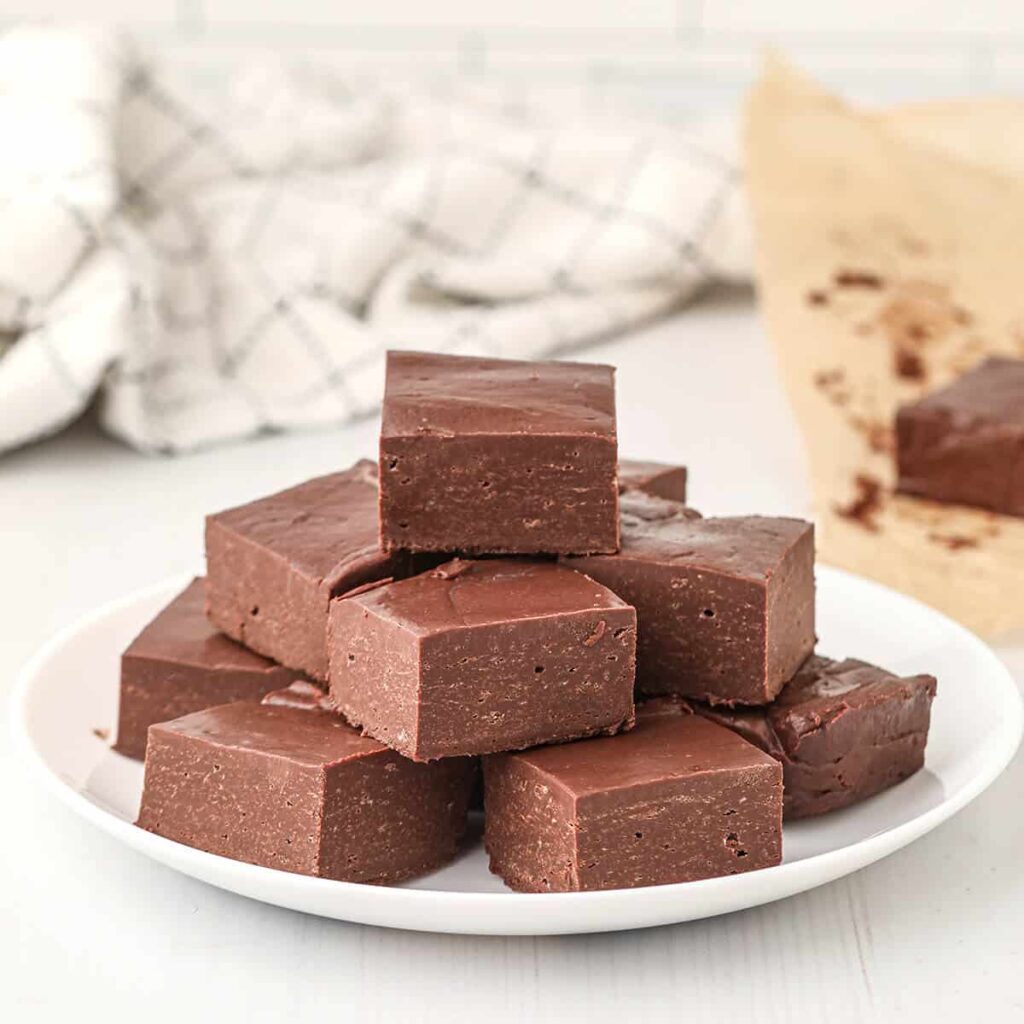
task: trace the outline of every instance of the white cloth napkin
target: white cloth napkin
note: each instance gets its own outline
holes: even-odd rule
[[[117,36],[26,27],[0,36],[0,219],[0,452],[57,430],[82,411],[98,391],[105,428],[141,450],[176,452],[265,432],[350,420],[375,409],[381,392],[383,352],[390,347],[527,358],[555,352],[628,329],[683,302],[708,280],[749,276],[749,244],[731,131],[723,124],[690,130],[506,103],[466,87],[429,90],[346,81],[336,74],[262,66],[239,75],[225,90],[196,90],[182,69],[158,69]]]

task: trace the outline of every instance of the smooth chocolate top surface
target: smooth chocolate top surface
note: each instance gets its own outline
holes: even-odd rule
[[[900,678],[890,671],[857,659],[836,660],[818,655],[812,655],[782,691],[772,706],[772,710],[789,709],[799,706],[806,707],[818,703],[831,706],[837,698],[843,697],[846,703],[867,697],[871,691]]]
[[[728,729],[695,715],[665,714],[649,711],[642,705],[638,708],[636,728],[616,736],[584,740],[566,744],[534,748],[514,755],[535,767],[577,797],[718,771],[744,769],[773,764],[773,758]]]
[[[211,669],[238,669],[254,671],[274,668],[274,662],[243,647],[217,631],[208,621],[205,614],[205,580],[197,577],[153,619],[132,642],[125,651],[125,655],[190,665]]]
[[[417,634],[426,635],[455,629],[521,621],[595,609],[621,609],[629,606],[609,590],[581,573],[554,562],[534,562],[502,559],[472,560],[455,559],[428,572],[405,580],[368,588],[344,600],[356,601],[381,618],[389,619]]]
[[[730,725],[751,741],[777,756],[792,756],[805,736],[826,729],[849,711],[868,710],[885,704],[895,697],[905,697],[911,694],[934,695],[935,679],[929,675],[900,677],[882,668],[857,659],[836,660],[812,654],[772,704],[755,708],[699,706],[699,712],[718,722]],[[668,698],[649,702],[648,713],[670,711],[674,705],[681,710],[697,706]]]
[[[808,659],[770,708],[768,714],[774,730],[787,747],[800,742],[804,736],[817,732],[849,711],[868,709],[890,700],[895,696],[922,695],[925,691],[934,696],[935,678],[929,675],[902,677],[879,667],[856,659],[835,660],[815,655]]]
[[[363,563],[388,559],[378,549],[377,470],[373,461],[361,460],[348,470],[314,479],[251,503],[209,516],[211,521],[288,560],[299,571],[330,586],[346,572]]]
[[[382,422],[382,436],[539,435],[585,435],[616,439],[614,368],[604,365],[547,361],[517,361],[409,352],[389,352]]]
[[[638,539],[650,533],[655,534],[667,524],[678,521],[685,522],[704,518],[697,510],[667,499],[641,491],[626,489],[620,495],[620,515],[623,525],[628,524],[634,536]]]
[[[1004,424],[1024,428],[1024,360],[1001,357],[990,357],[979,365],[948,385],[905,407],[903,411],[941,412],[949,415],[957,426],[969,427],[975,424]]]
[[[150,729],[199,740],[218,747],[251,751],[312,767],[335,764],[381,752],[388,748],[348,725],[340,715],[325,711],[285,704],[242,701],[197,712],[166,723],[155,725]]]
[[[686,467],[653,461],[646,461],[627,459],[620,459],[618,465],[618,479],[620,492],[633,489],[644,491],[651,481],[666,477],[673,477],[686,474]]]
[[[755,516],[704,518],[697,512],[673,502],[639,493],[627,492],[620,497],[622,540],[620,555],[726,573],[738,577],[760,580],[768,579],[784,555],[812,526],[806,521],[792,518]]]

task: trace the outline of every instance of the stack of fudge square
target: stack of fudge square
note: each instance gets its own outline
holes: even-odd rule
[[[813,526],[799,519],[756,516],[705,518],[687,506],[685,468],[618,460],[613,369],[580,363],[510,361],[401,352],[388,355],[379,458],[207,518],[205,580],[196,580],[149,624],[123,655],[118,751],[146,761],[140,827],[212,853],[293,872],[355,882],[395,883],[436,869],[459,855],[470,811],[482,809],[490,869],[519,891],[590,890],[680,882],[764,868],[782,860],[782,819],[816,815],[850,805],[906,778],[922,766],[935,678],[901,677],[862,661],[816,656]]]

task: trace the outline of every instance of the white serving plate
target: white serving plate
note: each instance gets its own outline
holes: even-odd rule
[[[136,633],[188,580],[177,578],[107,606],[58,634],[26,666],[15,687],[13,725],[16,743],[43,782],[72,809],[130,847],[184,873],[239,894],[292,909],[348,921],[426,931],[485,934],[551,934],[619,930],[691,920],[739,910],[787,897],[849,874],[897,850],[936,827],[976,797],[1000,774],[1019,746],[1024,719],[1020,695],[1006,668],[985,644],[962,627],[920,603],[877,584],[831,568],[818,567],[818,650],[835,657],[854,656],[873,661],[901,674],[930,671],[940,678],[924,770],[900,785],[856,807],[785,827],[783,865],[750,873],[683,884],[589,893],[516,895],[490,874],[478,841],[447,868],[401,887],[382,887],[317,879],[245,864],[192,849],[133,827],[142,786],[142,766],[107,749],[116,720],[119,654]]]

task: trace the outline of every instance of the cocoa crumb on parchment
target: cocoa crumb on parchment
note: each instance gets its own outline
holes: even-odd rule
[[[845,406],[851,397],[848,388],[844,387],[846,378],[844,370],[837,368],[817,371],[812,379],[816,388],[821,391],[832,404],[838,406]]]
[[[807,292],[806,296],[806,300],[809,305],[816,306],[826,305],[829,302],[828,295],[825,291],[818,289],[814,289]]]
[[[985,510],[981,512],[984,518],[984,527],[983,532],[985,537],[994,538],[1000,536],[1002,529],[1002,521],[1003,517],[998,513]]]
[[[851,288],[862,288],[878,290],[884,287],[885,283],[883,278],[875,272],[859,269],[842,269],[835,273],[833,279],[835,284],[840,287]]]
[[[930,252],[930,248],[928,244],[921,239],[910,236],[906,236],[901,239],[901,245],[904,251],[909,254],[915,256],[924,256]]]
[[[872,532],[878,532],[879,527],[875,517],[880,510],[882,502],[882,486],[880,481],[866,473],[859,473],[854,477],[855,497],[848,503],[834,505],[835,514]]]
[[[901,347],[896,347],[893,354],[894,370],[897,376],[905,380],[909,380],[918,382],[923,381],[927,378],[927,368],[920,354],[912,350]]]
[[[847,411],[844,415],[849,426],[864,438],[869,449],[877,454],[891,454],[895,448],[895,439],[891,423],[866,417],[853,411]],[[850,389],[845,385],[846,377],[845,372],[840,368],[817,371],[812,379],[815,386],[831,404],[839,408],[843,408],[850,404],[852,396]]]
[[[895,450],[895,436],[892,428],[879,424],[870,426],[867,436],[868,444],[872,451],[881,454],[892,454]]]
[[[91,730],[93,735],[100,740],[105,742],[109,739],[110,733],[110,729],[97,727]]]
[[[868,420],[861,417],[850,416],[850,425],[864,437],[870,450],[879,454],[891,454],[895,449],[895,439],[894,432],[891,426],[883,422]]]
[[[811,379],[816,387],[825,397],[827,401],[838,409],[843,409],[850,404],[853,394],[846,382],[846,373],[842,370],[836,369],[834,370],[819,370]],[[855,429],[861,429],[856,414],[850,414],[849,419]]]
[[[979,540],[976,538],[955,534],[941,534],[932,532],[927,535],[929,540],[934,543],[940,544],[951,551],[956,551],[968,548],[975,548],[979,546]]]
[[[845,373],[843,369],[839,368],[817,371],[814,376],[814,383],[820,389],[824,390],[828,389],[834,385],[842,383],[845,379]]]
[[[975,320],[970,311],[953,301],[949,285],[927,280],[907,280],[895,283],[889,299],[877,313],[876,321],[891,345],[893,374],[898,379],[919,384],[929,377],[929,362],[928,353],[933,344],[961,332]],[[965,352],[973,343],[971,337],[959,340],[958,349]]]

